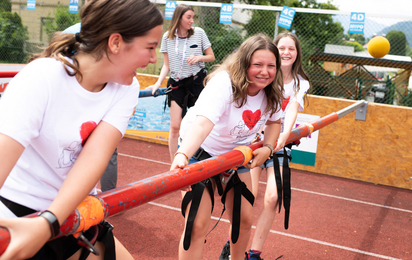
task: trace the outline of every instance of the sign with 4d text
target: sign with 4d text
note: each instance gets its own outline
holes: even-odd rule
[[[350,18],[349,34],[363,34],[364,32],[365,13],[356,12],[352,12]]]

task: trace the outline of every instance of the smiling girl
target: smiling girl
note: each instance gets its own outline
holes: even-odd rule
[[[275,154],[272,158],[267,160],[264,164],[252,170],[253,194],[257,197],[260,176],[262,169],[267,169],[267,183],[264,198],[264,205],[257,222],[256,229],[252,242],[251,248],[248,253],[248,258],[244,259],[261,260],[262,247],[268,235],[276,214],[278,205],[282,198],[278,199],[286,192],[277,192],[282,190],[282,184],[281,180],[286,180],[283,177],[285,167],[289,169],[288,164],[290,162],[291,148],[291,144],[284,146],[290,134],[296,120],[298,111],[303,111],[305,103],[306,95],[309,90],[310,86],[309,78],[303,69],[302,64],[302,52],[299,40],[294,33],[286,32],[278,35],[274,41],[279,50],[281,61],[281,69],[283,73],[284,91],[282,110],[282,128],[274,150]],[[275,176],[275,167],[276,167],[280,176]],[[290,187],[290,181],[283,189]],[[278,165],[274,165],[274,160],[278,161]],[[286,170],[288,171],[284,173],[290,175],[290,170]],[[265,139],[267,133],[265,128],[264,135]],[[288,210],[285,202],[284,200],[285,207],[285,211]],[[287,221],[284,228],[289,226]],[[285,216],[286,222],[289,218]],[[283,165],[286,160],[287,164]]]
[[[63,236],[48,242],[60,233],[60,226],[88,194],[96,194],[96,185],[106,167],[115,148],[125,132],[131,114],[137,103],[140,88],[135,71],[157,61],[155,51],[162,33],[163,16],[156,6],[148,0],[89,0],[82,8],[80,32],[75,34],[56,33],[45,51],[35,56],[30,63],[12,79],[0,103],[0,226],[8,228],[11,238],[10,244],[0,259],[97,259],[133,259],[129,252],[114,238],[109,225],[106,221],[84,233],[88,239],[98,235],[95,247],[101,252],[100,256],[93,255],[72,236]],[[36,218],[20,218],[35,212],[41,212]]]
[[[205,181],[191,186],[183,191],[184,202],[182,206],[186,221],[179,248],[179,259],[201,259],[205,238],[210,222],[212,208],[213,190],[219,185],[223,185],[218,187],[226,198],[225,204],[231,223],[232,236],[231,240],[232,260],[243,260],[250,233],[252,221],[252,209],[254,198],[251,192],[251,178],[249,169],[262,164],[272,153],[274,145],[280,133],[280,120],[281,98],[283,90],[282,74],[280,70],[280,57],[277,49],[269,37],[259,34],[249,38],[241,45],[237,51],[207,77],[207,84],[195,105],[188,112],[182,123],[180,134],[182,141],[178,150],[175,154],[171,169],[182,168],[189,164],[228,152],[237,146],[248,145],[254,138],[259,130],[265,125],[267,130],[263,147],[255,150],[252,163],[237,169],[237,172],[226,185],[222,181],[222,175],[218,175]],[[234,190],[237,185],[243,186],[242,196],[235,196]],[[204,186],[209,187],[200,193],[201,199],[192,191]],[[242,206],[237,208],[241,215],[232,214],[235,210],[240,201]],[[197,213],[193,222],[192,208],[196,208]],[[235,225],[233,219],[240,219],[239,223]],[[193,196],[192,200],[188,199]]]

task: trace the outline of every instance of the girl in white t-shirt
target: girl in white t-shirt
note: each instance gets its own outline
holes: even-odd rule
[[[190,108],[182,122],[180,134],[182,140],[179,148],[174,157],[171,169],[183,168],[188,164],[204,159],[209,156],[216,156],[230,151],[237,146],[249,145],[261,128],[266,124],[266,133],[263,147],[255,150],[252,163],[238,169],[237,177],[232,177],[227,185],[222,182],[223,194],[226,194],[225,205],[231,221],[238,216],[232,216],[232,209],[237,207],[235,202],[241,201],[240,224],[232,226],[234,231],[231,237],[232,260],[243,260],[250,233],[252,221],[252,209],[254,198],[250,192],[252,198],[245,196],[234,198],[234,189],[229,188],[235,180],[241,180],[234,185],[241,183],[246,186],[245,193],[251,188],[251,178],[249,169],[261,165],[272,153],[275,144],[280,132],[280,118],[281,100],[283,89],[282,73],[280,69],[280,59],[278,50],[269,37],[261,34],[250,37],[241,44],[237,52],[233,54],[219,67],[208,76],[206,86],[200,95],[194,107]],[[212,207],[211,197],[216,186],[216,178],[211,178],[202,183],[210,187],[205,188],[199,204],[189,202],[187,207],[182,207],[186,217],[186,223],[179,247],[179,259],[201,259],[205,238],[210,222]],[[193,206],[198,207],[196,216],[193,222],[187,219]],[[183,195],[190,194],[195,186],[183,190]],[[217,175],[217,183],[221,182],[223,176]]]
[[[0,103],[0,227],[8,228],[11,238],[10,244],[0,259],[91,259],[134,259],[131,255],[112,235],[110,226],[104,222],[98,225],[99,233],[95,247],[101,252],[100,256],[88,255],[88,249],[77,244],[78,240],[72,236],[63,236],[46,242],[60,233],[60,226],[88,194],[96,194],[96,186],[111,156],[127,127],[130,116],[137,103],[140,88],[135,71],[157,61],[155,50],[161,38],[163,19],[162,13],[148,0],[93,0],[86,3],[82,9],[80,32],[75,34],[61,33],[55,34],[46,50],[35,56],[11,81]],[[40,211],[39,217],[29,218],[19,217]],[[83,234],[89,239],[94,235],[91,228]],[[107,231],[104,240],[100,236],[103,230]],[[112,246],[103,242],[108,238]]]
[[[302,64],[302,52],[299,40],[294,33],[286,32],[278,35],[274,41],[279,50],[281,61],[281,69],[283,73],[284,89],[284,93],[282,109],[282,129],[275,148],[275,158],[279,163],[280,175],[283,176],[284,150],[288,154],[286,158],[289,163],[291,150],[290,147],[284,147],[296,120],[298,111],[303,111],[307,92],[310,87],[309,78],[303,69]],[[258,218],[256,229],[248,255],[248,259],[259,260],[262,249],[277,212],[277,205],[279,204],[277,184],[275,178],[273,159],[268,159],[261,167],[257,167],[252,170],[252,184],[254,196],[257,196],[260,176],[262,169],[267,169],[267,183],[264,198],[263,208]],[[283,189],[285,194],[285,189],[289,189],[290,182]],[[284,204],[289,202],[290,197],[284,200]],[[285,211],[288,206],[285,204]],[[285,224],[286,229],[289,224]],[[266,128],[264,133],[266,136]]]

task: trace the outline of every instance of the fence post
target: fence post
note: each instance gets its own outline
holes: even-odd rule
[[[362,90],[363,80],[361,79],[359,79],[358,84],[358,93],[357,100],[362,100]]]
[[[280,12],[278,10],[276,13],[276,22],[275,26],[274,39],[274,41],[277,36],[278,34],[278,27],[277,25],[279,21]]]
[[[389,91],[388,94],[388,98],[386,104],[391,104],[393,105],[395,91],[394,89],[395,87],[390,78],[388,74],[386,81],[386,86]]]

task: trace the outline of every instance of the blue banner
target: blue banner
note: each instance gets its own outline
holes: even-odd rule
[[[27,0],[27,5],[26,9],[29,10],[35,10],[36,4],[36,0]]]
[[[70,0],[69,5],[69,13],[78,13],[79,5],[78,0]]]
[[[222,4],[220,12],[220,20],[219,22],[223,24],[231,24],[232,22],[233,4]]]
[[[278,22],[278,26],[285,28],[289,30],[293,21],[294,16],[296,12],[295,9],[285,6],[283,6],[283,10],[282,11]]]
[[[176,1],[166,1],[165,10],[165,20],[171,20],[175,9],[176,7]]]
[[[350,21],[349,32],[347,33],[352,34],[363,34],[364,32],[365,13],[355,12],[351,12]]]

